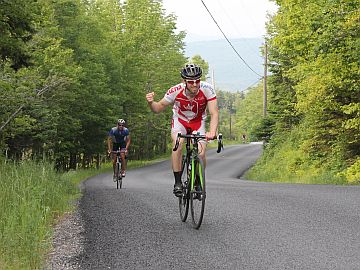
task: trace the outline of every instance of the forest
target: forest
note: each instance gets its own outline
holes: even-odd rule
[[[158,93],[157,98],[161,98],[170,86],[179,82],[179,71],[186,61],[183,51],[185,33],[175,34],[175,17],[164,14],[159,1],[139,0],[126,2],[121,5],[119,1],[41,0],[16,0],[1,2],[1,34],[0,97],[2,101],[0,120],[1,125],[0,146],[5,157],[10,159],[43,158],[55,163],[56,168],[64,170],[80,167],[84,168],[100,163],[106,152],[105,142],[108,130],[115,125],[118,118],[125,118],[132,133],[131,157],[135,159],[151,158],[166,151],[170,112],[160,115],[154,115],[149,112],[145,97],[146,91],[152,90]]]
[[[130,0],[126,1],[104,0],[14,0],[1,2],[0,41],[0,97],[2,101],[0,117],[0,146],[3,158],[17,160],[31,158],[48,160],[61,170],[98,166],[105,157],[105,142],[108,131],[118,118],[125,118],[132,133],[131,158],[136,159],[149,159],[166,152],[169,144],[170,110],[162,114],[151,114],[144,97],[147,91],[156,91],[156,98],[160,99],[169,87],[179,82],[179,70],[188,60],[184,53],[184,42],[185,32],[176,33],[176,16],[165,14],[160,0]],[[359,25],[359,0],[311,0],[307,1],[289,0],[275,0],[280,10],[268,20],[266,39],[269,60],[268,95],[268,112],[265,118],[262,114],[262,83],[243,92],[229,93],[217,88],[220,113],[220,129],[228,139],[239,140],[240,134],[246,134],[248,140],[264,140],[264,155],[250,173],[251,177],[262,180],[266,178],[278,179],[286,177],[315,179],[327,179],[344,183],[358,183],[360,178],[360,154]],[[206,61],[199,56],[197,60],[206,65]]]

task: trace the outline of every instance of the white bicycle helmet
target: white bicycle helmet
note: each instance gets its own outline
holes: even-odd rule
[[[124,125],[125,124],[125,120],[123,119],[118,119],[117,124],[121,124]]]

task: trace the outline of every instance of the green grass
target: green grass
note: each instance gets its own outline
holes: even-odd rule
[[[41,269],[45,261],[46,256],[52,247],[53,228],[57,221],[63,214],[74,210],[73,202],[78,199],[81,195],[78,185],[81,182],[92,176],[105,172],[111,173],[112,169],[111,162],[103,164],[100,170],[91,169],[72,171],[60,174],[55,172],[52,164],[29,161],[18,163],[7,163],[3,161],[0,166],[0,269]],[[154,160],[142,161],[134,161],[130,160],[128,163],[128,169],[142,167],[164,159],[165,156]]]
[[[52,226],[55,219],[63,213],[70,210],[69,200],[79,197],[79,191],[71,182],[67,181],[54,171],[50,164],[42,163],[37,163],[29,161],[18,164],[10,163],[0,163],[0,170],[0,269],[37,269],[42,263],[44,257],[50,247],[50,238],[52,234]]]
[[[283,137],[281,142],[277,145],[275,149],[267,149],[262,156],[257,162],[245,175],[245,179],[268,182],[289,183],[314,184],[334,184],[339,185],[350,184],[346,179],[346,178],[338,174],[339,170],[334,164],[328,161],[320,161],[311,159],[310,155],[303,148],[299,139],[301,135],[301,129],[297,130],[293,130],[287,137]]]

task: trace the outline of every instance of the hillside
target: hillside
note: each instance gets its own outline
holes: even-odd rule
[[[211,70],[214,69],[214,74],[216,87],[231,92],[242,91],[255,83],[259,78],[259,76],[249,69],[238,56],[227,41],[225,39],[221,40],[187,42],[185,52],[187,57],[191,57],[198,54],[209,63],[211,76]],[[263,58],[261,54],[261,47],[263,43],[263,38],[244,38],[231,40],[231,42],[240,55],[254,71],[261,75],[263,74]]]

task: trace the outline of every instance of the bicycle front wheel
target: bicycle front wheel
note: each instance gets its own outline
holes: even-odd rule
[[[201,225],[203,218],[205,207],[206,192],[205,185],[205,172],[204,165],[201,159],[195,158],[193,163],[191,177],[192,182],[190,194],[190,202],[192,221],[194,229],[198,229]]]
[[[118,184],[118,190],[120,188],[121,190],[122,186],[122,178],[120,177],[117,182],[118,182],[117,186]]]
[[[183,189],[182,195],[178,198],[179,202],[179,206],[180,216],[181,220],[184,222],[186,221],[188,215],[189,205],[189,183],[190,183],[189,179],[189,175],[188,166],[186,162],[186,158],[184,156],[183,158],[182,165],[181,178]]]
[[[117,189],[121,188],[122,184],[122,180],[121,176],[120,165],[118,162],[116,165],[116,177]]]

